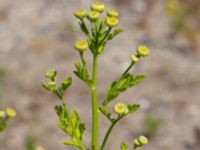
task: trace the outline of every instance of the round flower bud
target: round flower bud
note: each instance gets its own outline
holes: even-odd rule
[[[118,17],[119,15],[119,13],[117,11],[110,9],[108,10],[107,11],[107,16],[110,17]]]
[[[0,118],[4,118],[6,115],[5,111],[0,110]]]
[[[93,11],[88,14],[88,19],[93,22],[94,21],[98,20],[100,17],[100,13],[97,11]]]
[[[144,57],[149,55],[149,49],[146,47],[142,45],[138,47],[137,50],[137,54],[140,56]]]
[[[81,19],[81,20],[85,18],[87,14],[87,11],[82,9],[80,9],[76,11],[75,10],[74,14],[76,18]]]
[[[44,148],[40,146],[37,146],[35,150],[44,150]]]
[[[141,145],[138,139],[135,139],[134,142],[134,147],[140,147]]]
[[[103,3],[101,2],[94,2],[91,6],[91,10],[100,12],[101,14],[103,12],[105,7]]]
[[[110,17],[106,18],[106,23],[108,26],[112,28],[113,27],[117,26],[119,22],[117,18],[113,17]]]
[[[135,148],[139,147],[143,147],[141,146],[148,144],[148,139],[144,136],[139,136],[139,138],[135,139],[134,142],[134,146]]]
[[[131,60],[135,63],[136,63],[140,60],[139,59],[134,53],[131,57]]]
[[[119,115],[123,115],[127,113],[128,113],[127,107],[122,103],[119,103],[114,106],[114,111]]]
[[[48,70],[45,76],[45,77],[50,79],[54,79],[57,73],[55,70],[49,70],[49,72]]]
[[[9,117],[15,117],[16,115],[16,114],[15,110],[11,108],[7,108],[6,111],[6,115]]]
[[[144,145],[148,144],[148,139],[144,136],[140,136],[139,139],[138,139],[141,144]]]
[[[81,52],[85,51],[88,47],[88,43],[85,41],[79,40],[81,41],[76,41],[74,45],[75,49]]]

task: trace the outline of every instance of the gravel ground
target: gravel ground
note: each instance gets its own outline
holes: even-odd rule
[[[144,82],[137,86],[120,95],[114,103],[122,101],[126,103],[140,103],[142,108],[132,116],[125,118],[117,125],[112,134],[106,149],[119,149],[120,141],[126,141],[131,146],[133,138],[141,134],[147,134],[150,138],[150,144],[142,149],[147,150],[200,150],[200,122],[199,118],[200,110],[200,99],[199,95],[200,91],[200,56],[198,46],[195,50],[191,50],[188,43],[184,37],[178,34],[175,36],[170,26],[169,19],[164,9],[165,0],[157,1],[146,1],[142,0],[126,1],[119,1],[107,1],[106,5],[119,9],[120,13],[120,25],[125,31],[118,37],[108,44],[107,48],[104,54],[100,57],[98,82],[99,100],[103,100],[105,91],[109,83],[118,78],[120,74],[130,62],[130,56],[139,44],[146,44],[151,50],[151,55],[140,62],[133,70],[137,73],[144,74],[148,77]],[[68,104],[72,110],[77,109],[80,114],[82,120],[86,123],[87,127],[84,141],[86,145],[90,145],[91,122],[90,107],[90,93],[83,83],[72,74],[74,68],[73,63],[79,59],[77,54],[73,49],[73,42],[77,39],[84,38],[79,30],[77,22],[73,16],[73,11],[78,7],[85,7],[89,8],[90,0],[86,2],[78,0],[36,0],[32,1],[28,0],[0,0],[0,74],[2,86],[0,87],[1,99],[0,104],[4,107],[9,106],[15,108],[18,114],[15,120],[10,122],[10,127],[7,131],[0,135],[0,150],[24,150],[24,142],[27,136],[33,136],[38,140],[37,144],[42,146],[47,150],[58,150],[71,149],[61,144],[65,136],[57,127],[57,119],[53,107],[59,102],[54,96],[48,93],[41,88],[40,83],[45,72],[50,69],[57,69],[59,73],[59,80],[69,75],[73,76],[73,85],[66,94],[66,99]],[[149,116],[154,116],[154,118],[161,118],[162,122],[154,133],[149,133],[145,130],[145,126],[142,122]],[[102,116],[100,120],[101,124],[100,141],[106,130],[108,123]],[[91,57],[88,53],[89,64],[91,66]]]

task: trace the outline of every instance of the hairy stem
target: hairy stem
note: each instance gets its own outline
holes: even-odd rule
[[[92,76],[93,84],[91,91],[92,99],[92,150],[96,150],[98,146],[98,106],[97,93],[96,89],[97,79],[97,68],[98,56],[96,55],[94,55],[93,60],[93,72]]]

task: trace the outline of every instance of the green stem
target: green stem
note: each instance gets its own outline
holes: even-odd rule
[[[104,150],[104,148],[108,139],[109,136],[113,128],[119,120],[123,118],[123,116],[119,117],[111,124],[111,125],[107,131],[102,143],[101,148],[101,150]]]
[[[94,55],[93,60],[93,73],[92,75],[93,85],[91,89],[92,101],[92,150],[96,150],[98,146],[98,106],[97,93],[96,89],[97,79],[97,68],[98,56],[96,55]]]
[[[103,44],[103,43],[112,29],[113,28],[109,28],[107,31],[106,35],[105,35],[100,44],[100,45]]]
[[[124,72],[122,75],[122,76],[127,74],[131,68],[132,68],[135,63],[133,62],[131,62],[131,63],[128,67]]]
[[[83,55],[83,52],[79,52],[81,59],[83,65],[86,66],[86,62]]]

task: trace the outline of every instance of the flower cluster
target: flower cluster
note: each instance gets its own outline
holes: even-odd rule
[[[7,128],[7,121],[11,118],[12,118],[16,116],[16,111],[15,110],[11,108],[7,108],[4,112],[4,110],[0,110],[0,132],[1,132],[5,129]]]
[[[75,17],[81,22],[79,23],[82,31],[87,35],[87,39],[85,42],[84,40],[76,41],[74,45],[75,49],[82,53],[88,48],[94,53],[101,53],[104,49],[104,47],[107,41],[110,40],[119,33],[122,31],[118,29],[113,31],[113,33],[110,33],[112,29],[114,29],[119,23],[119,22],[118,18],[119,14],[116,10],[112,9],[107,9],[106,11],[106,15],[104,18],[103,13],[106,8],[102,2],[94,2],[91,6],[91,11],[88,11],[84,9],[79,9],[74,12]],[[92,31],[90,34],[88,28],[86,25],[85,20],[86,19],[91,23],[92,27]],[[95,45],[93,44],[96,43]]]

